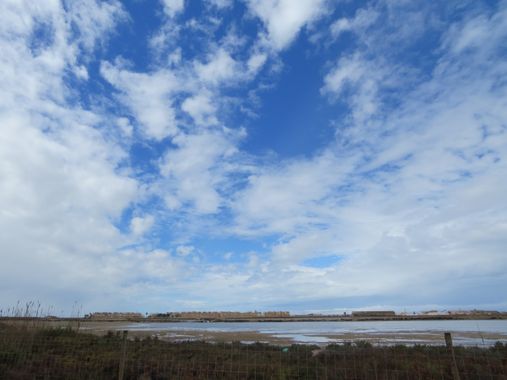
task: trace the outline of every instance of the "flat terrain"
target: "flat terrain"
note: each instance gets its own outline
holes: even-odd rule
[[[444,345],[444,340],[442,331],[421,330],[416,328],[412,330],[376,332],[372,331],[331,333],[327,332],[292,334],[269,332],[261,332],[246,328],[249,324],[245,324],[245,330],[226,331],[215,328],[215,324],[201,323],[196,329],[186,328],[173,328],[169,330],[160,324],[154,323],[152,328],[148,323],[111,322],[71,322],[70,326],[79,326],[80,331],[101,335],[105,335],[109,331],[119,331],[128,329],[130,337],[135,338],[156,337],[162,340],[174,342],[189,341],[224,342],[261,342],[280,345],[285,345],[295,343],[309,343],[323,345],[331,343],[338,343],[364,341],[377,345],[410,344]],[[473,331],[453,331],[453,337],[456,345],[475,345],[484,346],[491,345],[498,341],[507,342],[507,334],[503,332],[494,332],[480,331],[474,325]],[[70,322],[44,322],[49,326],[67,326]],[[255,325],[262,328],[264,324],[260,323]],[[172,324],[172,326],[179,326],[179,324]],[[244,324],[235,324],[241,326]]]
[[[294,345],[281,346],[256,343],[252,344],[228,343],[208,343],[200,341],[173,343],[147,337],[143,339],[125,339],[122,333],[87,334],[68,328],[52,328],[37,326],[14,326],[0,323],[0,379],[110,379],[114,378],[133,379],[361,379],[453,379],[453,370],[458,372],[462,379],[507,379],[507,345],[499,344],[489,348],[466,347],[456,347],[453,355],[443,346],[408,346],[376,347],[364,342],[353,344],[330,344],[324,348],[313,345]]]

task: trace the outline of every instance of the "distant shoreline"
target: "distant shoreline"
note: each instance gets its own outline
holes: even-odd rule
[[[507,342],[507,331],[505,321],[497,320],[504,327],[491,330],[479,328],[480,320],[469,320],[471,324],[465,319],[436,319],[389,321],[354,321],[310,320],[315,324],[305,327],[304,323],[309,320],[298,320],[294,318],[273,324],[262,327],[264,320],[257,322],[249,320],[241,320],[239,324],[233,325],[234,320],[219,321],[223,323],[217,330],[217,322],[199,321],[194,320],[162,321],[139,320],[101,321],[79,318],[44,319],[40,318],[12,318],[8,321],[3,319],[4,324],[26,328],[44,328],[67,329],[86,332],[101,336],[113,332],[127,331],[130,339],[155,337],[172,342],[192,340],[212,342],[260,342],[287,345],[295,343],[323,345],[356,341],[366,341],[376,345],[405,344],[425,344],[434,345],[443,344],[443,330],[453,333],[457,345],[491,345],[498,341]],[[467,329],[460,328],[460,321],[468,323]],[[440,324],[447,322],[444,328],[433,325],[432,323]],[[381,329],[371,329],[377,323]],[[482,319],[483,323],[496,321]],[[288,326],[294,322],[295,329]],[[401,329],[396,323],[404,325]],[[361,323],[365,324],[366,329],[362,327]]]
[[[428,321],[445,320],[507,320],[507,313],[500,313],[495,315],[473,314],[455,314],[449,315],[445,314],[439,315],[398,315],[386,317],[365,317],[339,316],[333,315],[325,316],[296,315],[287,317],[271,318],[267,317],[253,318],[180,318],[177,317],[167,318],[148,317],[144,318],[108,318],[100,319],[81,317],[0,317],[0,321],[48,321],[71,322],[124,322],[147,323],[176,322],[200,322],[204,323],[213,322],[303,322],[351,322],[374,321],[419,321],[424,320]]]

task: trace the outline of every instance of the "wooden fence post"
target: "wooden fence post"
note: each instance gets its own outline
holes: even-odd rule
[[[454,351],[451,333],[449,332],[445,332],[444,335],[446,346],[449,352],[452,362],[452,369],[453,379],[456,380],[460,380],[460,377],[458,369]]]
[[[126,360],[126,356],[127,336],[128,332],[129,331],[125,330],[123,332],[122,339],[121,356],[119,366],[119,371],[118,378],[119,380],[123,380],[125,371]]]

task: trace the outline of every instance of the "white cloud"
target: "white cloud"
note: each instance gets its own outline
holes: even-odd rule
[[[184,257],[189,255],[193,253],[195,249],[193,246],[189,246],[183,245],[182,246],[178,246],[176,249],[176,253],[179,255]]]
[[[123,134],[128,137],[132,137],[133,133],[133,127],[130,122],[128,118],[124,117],[121,117],[116,119],[116,123],[117,125],[120,129]]]
[[[90,51],[104,40],[118,23],[127,20],[127,14],[123,9],[121,3],[117,1],[110,1],[106,2],[94,0],[86,0],[82,1],[75,1],[66,3],[67,13],[69,20],[79,26],[79,36],[77,41],[85,51]]]
[[[325,77],[323,91],[334,93],[339,96],[344,90],[347,84],[355,84],[369,72],[369,68],[365,66],[365,62],[358,56],[351,56],[353,57],[342,58],[334,69]]]
[[[261,19],[267,29],[269,42],[275,50],[281,50],[287,47],[293,41],[304,26],[314,21],[326,11],[326,6],[327,2],[324,0],[300,0],[296,2],[289,0],[247,0],[248,6],[252,13]]]
[[[105,41],[106,35],[122,17],[121,5],[116,2],[100,3],[91,1],[84,3],[86,10],[73,2],[67,11],[57,2],[3,2],[0,6],[0,48],[2,52],[0,63],[0,126],[1,131],[0,146],[0,230],[1,259],[0,274],[0,297],[4,304],[14,303],[18,300],[39,299],[49,305],[70,306],[80,294],[84,303],[92,293],[99,299],[116,280],[102,276],[103,261],[115,255],[117,248],[126,241],[113,223],[119,219],[123,210],[138,197],[138,182],[122,174],[118,168],[126,153],[112,140],[104,137],[96,125],[109,122],[106,116],[86,110],[75,104],[73,90],[65,85],[63,78],[66,72],[84,72],[83,66],[87,59],[86,54]],[[48,33],[36,41],[32,31],[42,25],[47,28]],[[83,288],[83,282],[88,284],[87,290]],[[72,32],[68,25],[74,22]]]
[[[88,71],[85,66],[77,66],[74,71],[77,77],[85,81],[89,79],[89,76]]]
[[[130,224],[130,229],[132,233],[135,237],[139,237],[143,235],[147,232],[153,227],[155,220],[155,218],[151,215],[146,215],[148,216],[140,217],[142,216],[137,216],[132,218]]]
[[[178,79],[172,72],[165,70],[161,70],[150,74],[144,73],[138,73],[123,69],[106,62],[101,63],[101,74],[113,85],[121,91],[120,99],[131,109],[134,115],[142,127],[141,131],[149,138],[159,140],[175,135],[178,130],[176,122],[176,118],[175,111],[172,105],[172,96],[176,91],[180,89],[180,83]]]
[[[208,91],[203,91],[198,94],[188,98],[183,102],[181,107],[183,111],[187,112],[194,120],[197,125],[202,125],[207,126],[212,125],[216,125],[218,122],[217,118],[215,117],[216,109],[211,100],[211,95]]]
[[[342,18],[337,20],[331,25],[331,34],[337,37],[344,32],[346,32],[352,30],[352,24],[350,20],[346,18]]]
[[[86,55],[92,49],[106,40],[108,32],[112,30],[116,24],[124,19],[124,14],[120,3],[113,1],[106,4],[90,0],[82,3],[73,2],[66,13],[59,1],[35,5],[31,2],[24,1],[16,2],[7,2],[2,5],[0,17],[0,35],[2,39],[2,69],[0,79],[3,89],[2,104],[6,107],[10,104],[17,109],[26,102],[37,103],[37,107],[44,107],[45,100],[63,101],[67,91],[62,82],[64,71],[68,69],[81,79],[87,79],[88,74],[86,68],[78,61],[84,61]],[[73,21],[77,33],[73,33],[70,26]],[[35,30],[39,31],[40,36],[35,34]],[[52,107],[47,102],[45,106]]]
[[[377,21],[379,14],[377,10],[370,8],[364,9],[359,9],[356,14],[353,18],[341,18],[335,21],[330,27],[331,33],[333,37],[338,38],[342,33],[350,31],[357,33],[362,33],[366,29]]]
[[[233,4],[234,0],[207,0],[208,2],[214,6],[215,6],[220,9],[230,8]]]
[[[178,48],[169,54],[168,59],[168,63],[172,66],[176,66],[180,64],[182,59],[182,55],[181,48]]]
[[[93,307],[164,309],[171,298],[173,307],[253,307],[352,297],[385,297],[396,300],[441,302],[473,289],[504,288],[506,283],[507,189],[506,87],[503,81],[507,68],[499,50],[506,36],[504,9],[458,21],[443,36],[437,65],[418,82],[403,82],[407,63],[394,61],[386,44],[371,41],[409,41],[407,29],[397,31],[397,20],[412,20],[412,16],[389,18],[390,32],[374,21],[385,16],[379,4],[374,13],[361,12],[331,28],[336,36],[348,29],[357,35],[357,50],[342,52],[324,78],[323,95],[348,102],[351,117],[335,123],[338,137],[309,158],[248,157],[237,148],[244,133],[219,127],[224,100],[222,89],[254,77],[264,66],[269,54],[258,40],[252,47],[237,37],[222,45],[210,44],[205,59],[189,58],[176,48],[148,72],[135,72],[120,62],[102,64],[101,73],[119,92],[119,98],[132,114],[118,108],[112,116],[95,103],[93,110],[83,108],[65,78],[96,80],[88,62],[98,58],[91,53],[104,46],[117,21],[127,18],[118,2],[87,1],[63,9],[59,2],[5,2],[0,5],[0,220],[0,297],[4,303],[35,297],[60,305],[71,304],[76,298]],[[158,210],[176,230],[182,224],[203,224],[210,235],[257,238],[263,248],[247,253],[229,252],[224,255],[227,262],[216,265],[205,263],[207,253],[191,241],[191,235],[175,240],[173,250],[121,248],[146,241],[147,232],[155,226],[155,217],[138,203],[144,192],[161,197],[170,211]],[[269,42],[276,51],[287,47],[300,31],[323,13],[324,2],[302,3],[249,1],[250,9],[265,23]],[[159,161],[160,179],[154,171],[147,182],[129,177],[131,170],[126,149],[134,138],[148,144],[163,142],[169,146]],[[305,262],[331,255],[339,261],[311,267]],[[384,103],[386,88],[402,95],[392,104]],[[134,217],[120,230],[125,210],[131,206]],[[180,110],[189,114],[193,121],[187,125],[177,118]],[[34,40],[33,29],[48,26],[42,38]],[[503,292],[491,296],[502,304]],[[184,257],[198,251],[195,262]]]
[[[313,258],[321,256],[325,256],[329,253],[336,254],[336,247],[340,239],[336,236],[332,236],[334,232],[323,229],[321,230],[314,230],[299,234],[298,236],[288,241],[275,244],[272,248],[272,260],[279,265],[286,267],[292,264],[297,264],[308,258]]]
[[[163,5],[165,14],[169,17],[173,17],[184,10],[185,4],[185,0],[161,0]]]
[[[195,70],[200,80],[206,84],[213,85],[223,84],[223,83],[237,78],[239,66],[238,64],[225,49],[219,48],[213,54],[209,56],[206,63],[198,62],[195,63]]]
[[[250,57],[247,62],[247,64],[248,72],[254,75],[262,68],[267,60],[267,55],[263,53],[255,53],[250,56]]]
[[[430,79],[410,89],[397,88],[403,96],[395,108],[374,107],[375,112],[364,112],[369,96],[378,104],[382,104],[384,89],[395,85],[403,86],[404,82],[392,77],[392,71],[383,72],[388,56],[364,56],[363,51],[343,57],[326,77],[323,93],[347,97],[355,122],[347,125],[346,138],[327,147],[327,155],[304,160],[293,160],[261,170],[250,178],[247,188],[238,194],[234,205],[237,233],[268,235],[280,233],[282,238],[268,249],[265,270],[257,269],[255,278],[244,282],[248,292],[255,293],[245,284],[255,284],[256,297],[273,297],[269,289],[283,289],[283,298],[305,301],[317,294],[324,299],[336,299],[337,294],[349,297],[390,297],[394,299],[440,299],[450,302],[465,290],[505,285],[507,262],[504,250],[507,224],[506,182],[503,175],[507,158],[507,133],[502,123],[507,117],[505,103],[507,88],[497,80],[507,72],[507,66],[498,58],[500,42],[505,36],[498,17],[501,11],[487,19],[482,17],[456,24],[443,39],[442,55]],[[304,260],[332,254],[340,258],[336,264],[327,264],[322,268],[309,268],[303,265]],[[474,33],[474,44],[455,50],[469,33],[470,25],[479,25],[490,33]],[[464,56],[469,64],[461,66]],[[373,73],[380,66],[382,74]],[[476,40],[480,34],[485,41]],[[418,294],[424,288],[425,296]],[[483,302],[475,296],[474,302]],[[495,299],[502,300],[497,292]]]
[[[444,47],[456,54],[461,53],[468,49],[472,49],[489,50],[497,48],[497,42],[507,35],[507,20],[506,22],[507,11],[505,8],[505,3],[504,1],[499,4],[499,11],[491,15],[482,14],[471,18],[462,23],[453,24],[445,38],[444,43]]]
[[[235,222],[238,233],[291,233],[303,225],[324,224],[331,215],[325,215],[328,211],[320,207],[321,201],[332,194],[345,178],[348,173],[353,167],[354,158],[339,158],[328,151],[312,160],[290,161],[277,167],[266,169],[250,176],[247,187],[238,194],[233,206],[237,216]],[[288,188],[294,190],[288,192]]]
[[[228,170],[226,163],[236,152],[234,140],[219,131],[210,131],[192,135],[178,135],[173,141],[178,147],[167,152],[160,165],[160,170],[165,179],[163,183],[163,189],[166,193],[165,197],[169,207],[174,208],[190,202],[192,208],[198,213],[206,214],[217,212],[222,204],[221,187],[226,186]]]
[[[337,64],[324,78],[324,84],[321,90],[322,94],[329,95],[332,100],[339,99],[344,101],[350,105],[352,112],[353,119],[356,124],[361,124],[377,112],[381,104],[378,93],[380,86],[387,88],[393,74],[396,70],[391,67],[387,69],[385,64],[381,60],[377,61],[373,64],[359,54],[350,56],[346,56],[340,59]]]

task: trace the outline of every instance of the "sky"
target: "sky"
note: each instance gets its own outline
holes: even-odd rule
[[[68,314],[77,304],[82,311],[288,310],[294,313],[332,313],[358,309],[426,310],[431,309],[507,309],[507,25],[507,0],[200,0],[52,0],[42,1],[2,0],[0,4],[0,306],[4,311],[19,302],[37,301],[57,314]]]

